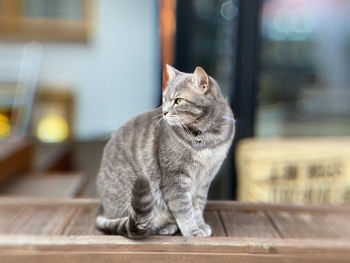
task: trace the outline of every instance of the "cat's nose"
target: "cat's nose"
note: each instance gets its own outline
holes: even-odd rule
[[[162,113],[165,117],[168,113],[167,111],[163,111]]]

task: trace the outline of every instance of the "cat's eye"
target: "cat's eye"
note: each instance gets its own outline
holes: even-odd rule
[[[179,105],[183,103],[183,99],[182,98],[178,98],[176,99],[175,100],[175,104]]]
[[[166,104],[167,100],[166,97],[163,97],[163,102],[165,102]]]

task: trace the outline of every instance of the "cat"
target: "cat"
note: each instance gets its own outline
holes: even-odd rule
[[[123,235],[133,239],[144,238],[151,234],[166,235],[174,235],[179,229],[184,236],[211,236],[212,232],[211,227],[204,221],[203,213],[210,184],[223,162],[231,145],[235,131],[233,114],[216,81],[208,75],[200,66],[191,74],[181,72],[166,64],[168,79],[167,86],[163,94],[163,101],[162,106],[133,118],[113,134],[105,147],[97,180],[97,189],[101,199],[102,210],[96,221],[97,228],[107,233]]]

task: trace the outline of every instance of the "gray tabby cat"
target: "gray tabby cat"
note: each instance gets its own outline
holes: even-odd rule
[[[169,78],[163,97],[163,106],[138,116],[129,121],[112,135],[104,150],[101,166],[97,180],[97,189],[101,198],[102,214],[97,217],[96,224],[99,229],[109,233],[123,235],[132,238],[143,238],[151,234],[174,235],[179,229],[184,236],[210,236],[212,232],[211,227],[203,220],[203,210],[206,203],[208,190],[211,182],[226,156],[233,139],[235,129],[232,111],[224,98],[216,81],[207,75],[201,67],[197,67],[193,74],[182,73],[167,64],[167,71]]]

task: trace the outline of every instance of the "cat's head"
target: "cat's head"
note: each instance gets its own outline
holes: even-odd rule
[[[172,126],[184,126],[193,125],[198,122],[212,112],[218,101],[223,99],[219,86],[213,78],[209,77],[202,67],[197,67],[193,73],[183,73],[168,65],[166,65],[168,77],[168,80],[166,88],[163,94],[162,110],[164,119]]]

